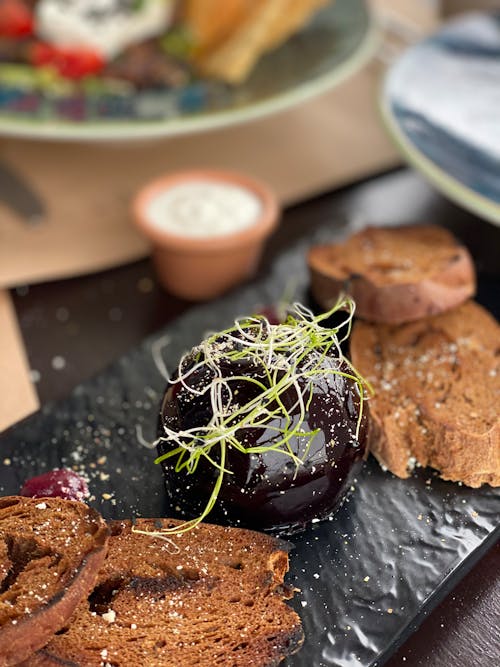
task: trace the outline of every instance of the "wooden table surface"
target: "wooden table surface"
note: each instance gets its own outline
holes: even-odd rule
[[[100,274],[28,287],[20,286],[12,292],[31,366],[42,404],[63,397],[78,383],[98,372],[145,337],[193,306],[161,291],[157,285],[149,261],[144,261]],[[306,237],[325,218],[340,221],[350,216],[381,224],[394,220],[434,222],[448,226],[468,245],[481,271],[490,276],[498,276],[500,272],[500,230],[447,202],[413,172],[400,170],[349,187],[302,204],[286,211],[279,229],[267,247],[262,266],[300,237]],[[500,548],[497,543],[450,594],[428,617],[410,638],[386,664],[390,667],[402,665],[410,667],[498,667],[500,660],[499,630],[500,624]]]

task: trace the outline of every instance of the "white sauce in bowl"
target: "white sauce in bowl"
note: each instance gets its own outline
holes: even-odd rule
[[[85,47],[93,49],[106,58],[112,58],[133,44],[164,33],[170,24],[174,5],[173,0],[142,0],[141,4],[133,0],[40,0],[35,7],[36,28],[38,35],[50,43],[62,47]]]
[[[250,227],[257,222],[262,212],[262,201],[251,191],[231,183],[193,180],[170,187],[151,199],[147,207],[146,213],[152,227],[179,236],[195,238],[212,238],[237,233]]]

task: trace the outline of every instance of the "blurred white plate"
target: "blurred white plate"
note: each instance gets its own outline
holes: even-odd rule
[[[289,108],[337,85],[364,65],[374,55],[378,42],[378,34],[366,2],[362,0],[337,0],[319,13],[307,27],[281,47],[263,58],[247,81],[242,85],[230,87],[214,82],[202,80],[178,90],[114,91],[58,95],[45,91],[28,90],[17,85],[0,84],[0,134],[43,139],[89,140],[124,140],[185,134],[246,122]]]
[[[387,76],[383,90],[381,106],[386,125],[404,156],[445,195],[463,207],[500,226],[500,12],[487,14],[475,13],[453,20],[435,35],[412,47],[393,66]]]

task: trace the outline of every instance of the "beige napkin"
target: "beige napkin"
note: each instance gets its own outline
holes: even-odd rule
[[[38,401],[36,392],[29,378],[29,367],[15,312],[9,295],[7,291],[0,290],[0,431],[16,421],[26,416],[38,408]],[[3,460],[0,450],[0,462]]]

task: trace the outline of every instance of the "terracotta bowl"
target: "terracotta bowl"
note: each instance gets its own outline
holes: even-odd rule
[[[142,233],[149,238],[153,245],[153,258],[159,281],[168,291],[182,298],[198,301],[214,298],[251,276],[257,267],[266,239],[276,227],[279,219],[279,208],[276,197],[268,186],[246,175],[230,171],[198,169],[169,174],[152,182],[138,192],[133,203],[133,211],[136,224]],[[151,200],[172,187],[189,181],[234,184],[255,194],[261,202],[261,210],[259,216],[253,224],[240,231],[212,237],[196,237],[177,235],[152,224],[148,211]]]

